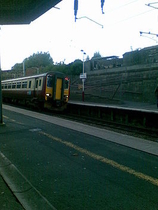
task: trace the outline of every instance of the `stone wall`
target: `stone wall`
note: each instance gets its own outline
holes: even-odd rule
[[[147,47],[140,50],[132,51],[133,52],[128,52],[123,55],[123,65],[128,66],[142,64],[147,64],[158,63],[158,46],[153,46],[151,47]]]
[[[148,103],[155,104],[156,100],[154,92],[156,87],[158,83],[158,64],[148,65],[137,65],[129,67],[123,67],[104,70],[99,70],[87,73],[87,78],[85,81],[85,101],[89,101],[101,103],[110,103],[114,104],[119,103],[123,103],[126,101],[133,102]],[[82,101],[82,80],[77,77],[71,78],[71,83],[70,100],[77,100]]]
[[[85,71],[87,72],[104,69],[108,69],[115,68],[123,66],[143,65],[149,64],[158,63],[158,45],[155,46],[149,47],[147,47],[142,49],[134,50],[136,51],[127,52],[123,54],[123,58],[120,58],[116,56],[111,56],[98,58],[92,59],[88,61],[85,61]]]

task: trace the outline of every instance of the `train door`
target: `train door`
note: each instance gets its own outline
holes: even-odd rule
[[[38,97],[38,93],[39,81],[37,77],[35,80],[35,97]]]
[[[35,78],[35,97],[39,98],[37,99],[42,99],[43,97],[42,93],[43,83],[43,78],[41,77],[37,77],[39,78]]]
[[[64,82],[64,101],[67,102],[68,102],[70,94],[70,79],[67,77],[65,77]]]
[[[55,99],[57,100],[61,100],[62,96],[62,79],[61,78],[57,78],[56,83],[56,94]]]

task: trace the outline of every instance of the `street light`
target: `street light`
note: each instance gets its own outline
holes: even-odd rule
[[[85,78],[83,78],[82,79],[83,86],[81,87],[83,87],[82,94],[82,101],[84,101],[84,84]],[[84,55],[85,55],[87,54],[83,51],[85,50],[81,50],[81,51],[83,54],[83,77],[85,76],[84,69]]]

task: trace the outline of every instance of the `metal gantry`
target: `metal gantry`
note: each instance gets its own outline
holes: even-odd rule
[[[144,32],[140,31],[140,36],[142,36],[150,39],[156,42],[157,44],[158,40],[152,37],[148,36],[145,36],[147,35],[151,35],[156,37],[157,38],[158,38],[158,34],[152,33],[150,31],[148,32]],[[145,35],[144,35],[144,34],[145,34]]]
[[[146,6],[156,9],[158,9],[158,3],[158,2],[153,2],[151,3],[145,4]],[[140,36],[144,35],[144,34],[148,35],[152,35],[153,36],[158,37],[158,34],[150,32],[151,31],[147,32],[140,31]],[[149,39],[151,39],[157,42],[158,41],[152,38]],[[153,6],[156,5],[157,5],[157,6]],[[149,38],[148,36],[147,38]]]
[[[147,6],[151,7],[155,9],[158,9],[158,2],[151,2],[153,3],[144,4]],[[157,4],[157,6],[153,6],[156,5]]]

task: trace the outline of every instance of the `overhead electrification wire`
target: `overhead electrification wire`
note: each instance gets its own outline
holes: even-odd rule
[[[150,9],[150,10],[137,14],[133,16],[131,16],[125,19],[119,21],[114,24],[116,24],[126,21],[130,19],[132,19],[139,16],[143,15],[149,12],[153,11],[153,9]]]
[[[151,2],[153,3],[148,3],[151,4],[158,4],[158,2]]]
[[[144,32],[140,31],[140,35],[145,34],[153,35],[157,37],[158,37],[158,34],[153,33],[149,32]]]
[[[156,41],[157,44],[158,40],[155,39],[151,37],[146,36],[143,34],[152,35],[158,37],[158,34],[153,33],[149,32],[144,32],[140,31],[140,36],[142,36],[150,39],[154,41]]]
[[[134,0],[132,1],[127,3],[116,7],[108,11],[105,12],[108,13],[122,8],[134,3],[140,0]]]
[[[154,42],[158,43],[158,40],[154,39],[154,38],[143,35],[140,36],[153,40],[151,41],[156,41]]]
[[[158,9],[158,5],[157,7],[153,6],[154,4],[158,4],[158,2],[153,2],[145,5],[153,8],[156,9]],[[153,35],[157,37],[158,37],[158,34],[155,34],[150,32],[140,32],[141,36],[142,34],[143,33],[147,33],[145,34]]]
[[[158,5],[157,7],[153,6],[154,4],[158,4],[158,2],[152,2],[154,3],[149,3],[144,5],[151,7],[155,9],[158,9]]]
[[[103,29],[103,25],[90,18],[86,16],[82,16],[84,17],[75,18],[77,19],[81,19],[85,18],[89,20],[102,27]]]

